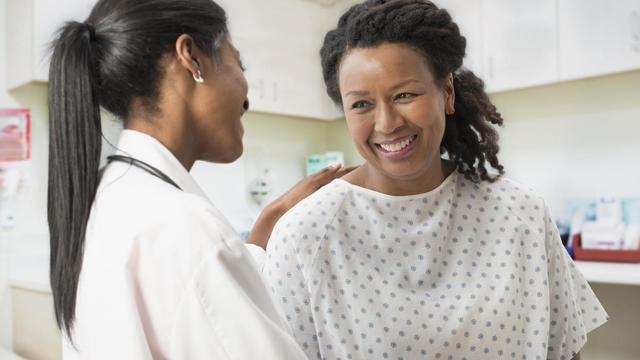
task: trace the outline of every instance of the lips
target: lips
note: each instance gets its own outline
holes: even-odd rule
[[[404,137],[398,138],[390,141],[378,142],[374,143],[377,150],[384,156],[388,158],[398,158],[402,157],[408,153],[415,145],[418,135],[411,135]]]

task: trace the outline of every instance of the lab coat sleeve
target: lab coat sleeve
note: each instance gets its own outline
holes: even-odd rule
[[[246,249],[232,229],[219,222],[213,221],[199,221],[193,225],[189,236],[212,240],[212,245],[201,248],[203,253],[193,271],[191,277],[187,279],[176,314],[166,314],[176,318],[171,333],[170,359],[307,359],[293,338],[285,321],[276,307],[259,273]]]
[[[547,251],[547,264],[549,295],[549,311],[550,317],[549,326],[548,359],[571,359],[579,352],[587,340],[587,333],[606,322],[609,317],[592,290],[563,247],[557,228],[550,214],[549,208],[545,205],[544,225],[539,231],[545,231],[545,243]]]
[[[253,244],[245,244],[245,246],[247,250],[251,255],[256,263],[257,266],[259,270],[262,270],[264,266],[266,254],[265,250],[258,246]]]

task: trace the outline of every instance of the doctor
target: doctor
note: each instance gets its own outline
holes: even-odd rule
[[[196,160],[224,163],[235,161],[243,152],[241,116],[249,107],[241,60],[228,35],[225,12],[211,0],[99,0],[85,23],[69,22],[61,30],[54,45],[49,80],[50,158],[49,163],[48,217],[51,237],[51,280],[57,321],[63,333],[65,359],[142,359],[159,358],[182,359],[300,359],[306,357],[291,336],[287,324],[272,301],[252,258],[233,230],[188,173]],[[305,180],[265,209],[248,241],[263,246],[278,218],[293,205],[319,187],[350,170],[333,168]],[[101,176],[98,172],[101,144],[100,106],[123,119],[125,128],[118,142],[116,155],[111,157]]]

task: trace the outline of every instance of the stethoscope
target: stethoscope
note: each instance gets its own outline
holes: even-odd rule
[[[137,167],[150,174],[157,177],[165,182],[170,184],[177,188],[177,189],[182,190],[171,178],[161,171],[153,166],[142,161],[128,156],[118,155],[112,155],[107,157],[107,162],[110,163],[116,161],[127,163],[133,166]]]

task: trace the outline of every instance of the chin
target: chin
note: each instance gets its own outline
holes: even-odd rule
[[[220,163],[231,163],[237,160],[242,155],[243,151],[243,147],[241,145],[240,149],[234,152],[230,152],[227,154],[225,155],[229,155]]]
[[[209,162],[226,164],[231,163],[235,161],[242,155],[243,151],[243,146],[241,143],[237,148],[233,149],[227,149],[208,155],[205,160]]]
[[[424,162],[418,163],[404,162],[406,163],[392,164],[377,163],[375,167],[389,178],[408,181],[423,178],[433,167],[433,162]]]

